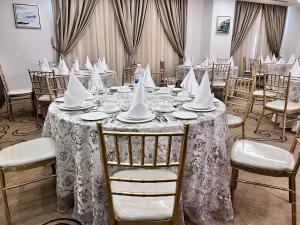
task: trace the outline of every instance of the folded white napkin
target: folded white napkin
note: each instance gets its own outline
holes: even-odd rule
[[[189,72],[184,79],[181,84],[181,88],[182,87],[189,93],[193,95],[195,95],[199,86],[197,80],[196,80],[194,72],[192,67],[191,67]]]
[[[272,62],[276,62],[277,60],[275,56],[275,54],[273,54],[272,58]]]
[[[230,57],[230,58],[227,62],[226,64],[229,64],[230,62],[230,67],[233,69],[235,66],[234,62],[233,57]]]
[[[108,70],[108,66],[104,57],[102,60],[102,63],[104,70]]]
[[[143,82],[138,82],[136,91],[132,101],[128,112],[127,113],[127,117],[129,117],[137,119],[141,119],[146,117],[150,114],[148,111],[145,100],[145,93],[144,86]]]
[[[207,71],[205,71],[205,73],[203,77],[200,85],[197,91],[197,93],[193,102],[193,105],[198,108],[210,108],[214,106],[214,95],[211,94],[210,84],[209,80],[209,76]]]
[[[41,62],[40,68],[42,72],[51,72],[52,71],[46,58],[44,56],[43,61],[44,62]]]
[[[97,66],[95,65],[94,64],[94,68],[91,75],[91,88],[97,88],[98,90],[102,90],[104,89],[104,85],[103,84],[100,76],[97,70]]]
[[[63,60],[61,56],[60,58],[58,69],[59,76],[60,75],[67,75],[69,74],[69,70],[64,60],[64,58]]]
[[[184,66],[192,66],[192,63],[189,57],[187,55],[185,58]]]
[[[292,54],[289,59],[288,64],[293,64],[295,62],[296,58],[294,54]]]
[[[142,79],[145,87],[155,87],[155,84],[152,78],[150,70],[149,64],[148,64],[145,71],[143,76]]]
[[[269,54],[264,61],[264,63],[271,63],[272,62],[269,56]]]
[[[75,57],[73,64],[73,67],[74,71],[79,72],[80,70],[80,66],[78,57]]]
[[[296,77],[300,77],[300,66],[298,60],[296,60],[292,67],[290,71],[291,75],[291,76]]]
[[[93,67],[90,61],[88,55],[86,58],[85,68],[89,70],[92,70],[93,68]]]
[[[99,57],[97,64],[96,63],[97,67],[98,73],[104,73],[105,67],[105,66]]]
[[[74,107],[81,106],[84,100],[88,98],[89,96],[89,94],[85,88],[82,84],[77,78],[74,74],[75,73],[71,72],[67,89],[65,92],[64,97],[64,105],[68,107]]]

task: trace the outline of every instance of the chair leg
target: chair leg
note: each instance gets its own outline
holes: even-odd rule
[[[276,112],[275,117],[274,130],[278,125],[278,112],[277,114]]]
[[[51,166],[52,174],[55,175],[56,173],[56,164],[55,163],[51,164]]]
[[[237,184],[237,182],[239,170],[235,168],[232,168],[231,180],[230,185],[231,195],[232,201],[233,203],[234,194],[234,190],[236,190]]]
[[[292,182],[292,178],[289,178],[289,188],[291,191],[289,191],[289,203],[292,203]]]
[[[12,121],[13,121],[13,116],[12,105],[10,97],[8,100],[9,114],[9,120]]]
[[[265,112],[265,110],[264,108],[260,116],[259,120],[257,124],[257,126],[254,132],[255,133],[257,133],[259,127]]]
[[[6,190],[4,190],[5,186],[5,177],[4,173],[2,169],[0,169],[0,184],[2,195],[4,207],[6,219],[7,221],[7,225],[12,225],[10,213],[8,203],[6,194]]]
[[[38,123],[39,111],[39,106],[37,104],[36,111],[36,124],[38,127]]]
[[[245,139],[245,123],[243,123],[242,126],[242,139]]]
[[[282,130],[283,128],[282,133],[282,142],[286,141],[285,140],[285,135],[286,121],[286,114],[283,114],[283,126]]]
[[[291,193],[292,200],[291,205],[292,203],[292,225],[296,225],[297,221],[296,223],[296,181],[294,175],[291,179],[291,185],[292,195]]]
[[[255,96],[254,98],[253,96],[252,101],[250,109],[251,114],[253,112],[253,108],[255,101]]]

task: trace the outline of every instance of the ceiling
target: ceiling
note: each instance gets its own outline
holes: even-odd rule
[[[300,6],[300,2],[297,1],[299,0],[240,0],[242,1],[246,1],[257,2],[266,4],[270,4],[285,5],[293,5]]]

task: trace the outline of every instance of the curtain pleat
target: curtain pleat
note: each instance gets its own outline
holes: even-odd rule
[[[287,8],[286,6],[270,5],[265,4],[263,8],[263,12],[265,20],[266,26],[268,44],[269,44],[271,52],[277,57],[279,57],[280,50],[282,41],[285,23],[286,18]]]
[[[185,44],[186,40],[187,15],[187,7],[188,1],[184,0],[155,0],[159,17],[164,28],[164,30],[173,48],[177,53],[180,58],[184,57]]]
[[[234,24],[232,41],[231,46],[231,55],[239,48],[245,39],[248,33],[256,19],[259,13],[262,9],[262,4],[250,2],[238,1],[236,4],[235,15],[235,19]]]
[[[69,53],[80,38],[84,33],[86,29],[89,24],[94,11],[97,4],[98,0],[75,0],[77,1],[69,0],[55,0],[56,5],[54,17],[56,21],[55,25],[56,35],[56,45],[52,43],[54,48],[61,54],[65,56]]]

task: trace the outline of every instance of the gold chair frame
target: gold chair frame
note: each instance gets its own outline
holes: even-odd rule
[[[99,136],[99,147],[101,156],[102,166],[106,190],[108,197],[108,205],[109,225],[165,225],[178,224],[178,212],[181,193],[182,180],[185,166],[185,162],[187,147],[187,142],[189,125],[185,123],[183,132],[154,133],[130,132],[104,131],[101,123],[97,123],[97,125]],[[144,197],[151,197],[174,196],[175,198],[172,216],[170,219],[159,221],[124,221],[116,217],[114,210],[112,199],[113,195],[133,196]],[[177,168],[177,179],[171,179],[149,180],[137,179],[117,178],[110,175],[109,167],[110,167],[156,169],[154,168]],[[175,192],[165,193],[145,193],[123,192],[112,191],[111,185],[111,181],[117,181],[135,183],[161,183],[176,182],[176,188]],[[159,137],[166,137],[168,138],[166,162],[162,163],[157,163],[159,139]],[[152,163],[145,163],[145,138],[154,136],[155,140]],[[181,145],[179,159],[178,161],[170,162],[171,153],[172,139],[174,137],[181,137]],[[111,161],[108,160],[105,138],[105,136],[109,136],[114,137],[115,145],[115,159]],[[119,144],[118,140],[122,137],[123,139],[124,137],[128,138],[128,162],[122,162],[119,148]],[[132,137],[141,137],[140,160],[137,164],[133,162],[134,153],[132,147]]]
[[[255,88],[256,74],[256,70],[254,67],[252,70],[252,78],[238,77],[229,76],[227,80],[225,98],[225,102],[226,110],[234,111],[235,110],[239,110],[238,115],[243,114],[242,121],[239,123],[233,125],[229,125],[229,128],[235,128],[242,127],[242,137],[244,140],[245,136],[245,125],[246,119],[247,119],[250,112],[252,100],[252,96],[254,88]]]
[[[135,69],[132,67],[126,67],[124,68],[123,69],[122,81],[122,85],[123,85],[127,83],[127,84],[131,84],[133,82]]]
[[[51,159],[45,160],[33,163],[17,166],[4,167],[0,167],[0,183],[1,191],[3,199],[5,214],[7,222],[7,225],[12,225],[11,217],[6,193],[9,190],[17,188],[26,185],[34,183],[55,177],[55,168],[54,163],[55,165],[57,159],[53,158]],[[46,165],[51,165],[52,169],[53,175],[45,176],[29,181],[24,182],[19,184],[16,184],[9,186],[6,185],[5,174],[9,172],[16,172],[23,171],[36,168],[43,167],[48,166]]]
[[[214,90],[222,89],[226,89],[227,83],[227,79],[230,75],[231,67],[231,63],[227,64],[219,64],[213,63],[212,71],[211,82],[211,89]],[[227,73],[225,81],[225,86],[219,86],[221,87],[214,86],[214,83],[220,79],[216,79],[216,72],[225,72]],[[223,83],[223,78],[222,81]]]
[[[291,74],[287,75],[271,74],[270,73],[264,75],[264,79],[263,100],[263,110],[261,114],[256,128],[254,132],[257,133],[263,117],[270,115],[265,113],[266,110],[270,111],[276,114],[275,125],[277,124],[278,116],[279,115],[281,114],[283,118],[282,139],[281,137],[282,142],[286,141],[285,140],[285,131],[287,119],[288,115],[298,113],[300,112],[299,110],[293,111],[295,110],[289,110],[288,112],[287,108],[289,100],[290,84],[291,78]],[[267,102],[272,101],[274,100],[282,100],[285,102],[283,110],[276,110],[272,108],[266,106]],[[276,97],[267,97],[266,92],[276,94]]]
[[[293,171],[281,171],[271,170],[256,168],[239,164],[231,161],[232,170],[231,181],[231,191],[232,201],[233,203],[234,191],[237,186],[237,182],[271,188],[275,189],[289,192],[289,201],[292,205],[292,225],[297,225],[296,218],[296,177],[300,164],[300,153],[298,155]],[[263,183],[253,182],[254,181],[244,180],[238,179],[239,170],[242,170],[248,172],[266,176],[277,177],[287,177],[289,180],[289,188],[275,186]],[[290,149],[290,153],[294,154],[297,145],[300,144],[300,126],[299,126]]]
[[[38,126],[38,124],[39,110],[49,105],[50,101],[50,99],[49,97],[49,102],[44,103],[44,104],[40,101],[39,100],[40,97],[44,95],[49,95],[47,84],[46,77],[54,77],[54,72],[50,72],[32,71],[28,70],[34,93],[36,100],[36,122]]]
[[[47,88],[48,90],[50,101],[52,102],[57,98],[63,96],[64,93],[67,89],[68,84],[69,80],[69,76],[54,76],[52,77],[46,77]]]

